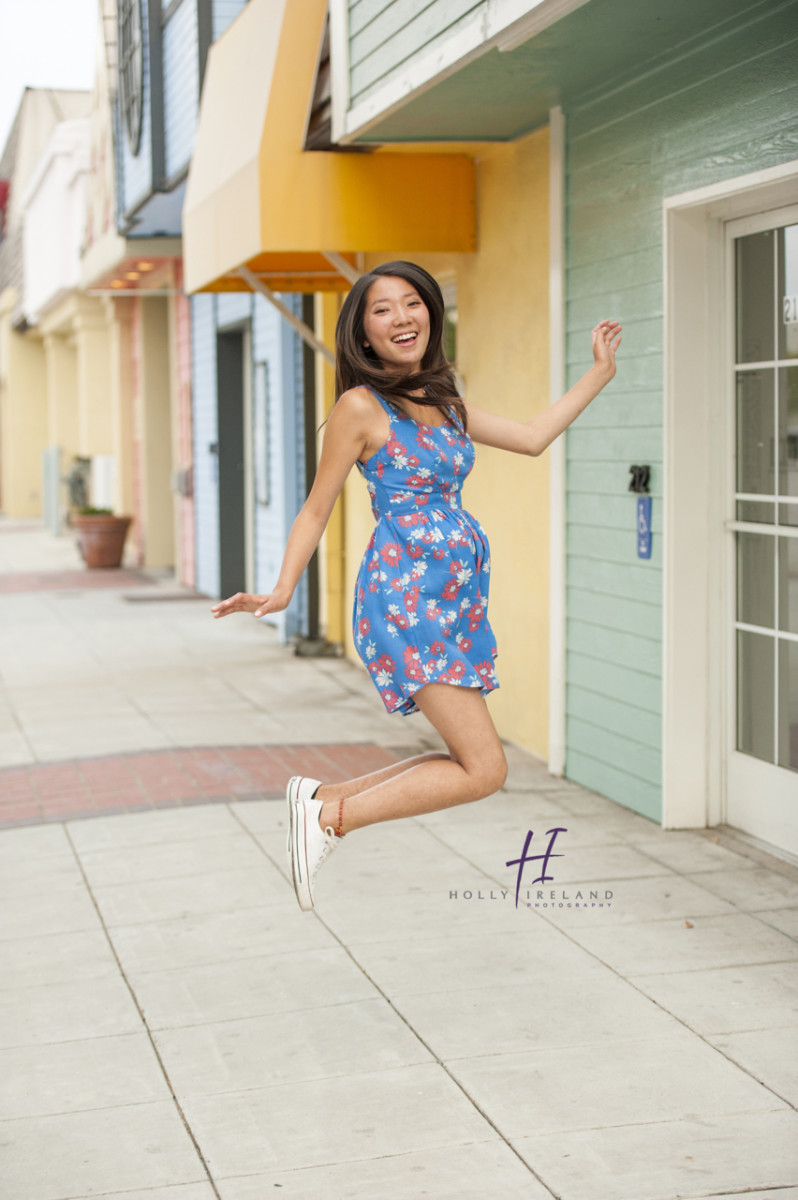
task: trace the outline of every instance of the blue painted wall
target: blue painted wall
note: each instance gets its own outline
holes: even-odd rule
[[[213,40],[216,41],[224,32],[230,24],[246,5],[246,0],[214,0],[213,9]]]
[[[192,386],[192,405],[196,542],[196,585],[199,591],[211,596],[218,596],[219,584],[218,460],[210,451],[210,446],[218,441],[216,376],[216,299],[213,295],[199,295],[191,298]]]
[[[118,182],[121,186],[121,194],[117,196],[117,206],[119,214],[128,211],[146,197],[152,189],[151,148],[150,83],[149,26],[148,4],[144,1],[141,5],[143,73],[143,98],[142,129],[139,149],[136,155],[132,155],[123,121],[120,116],[119,126],[122,130],[122,137],[117,143],[119,157]]]
[[[172,177],[188,164],[193,150],[198,115],[199,87],[197,7],[196,0],[185,0],[171,15],[163,29],[164,116],[165,136],[165,168],[167,177]]]
[[[199,35],[198,9],[204,0],[183,0],[172,12],[160,29],[163,82],[163,130],[159,131],[164,143],[164,170],[167,181],[177,177],[188,168],[195,140],[200,90]],[[124,227],[124,215],[139,207],[133,233],[142,236],[162,234],[179,235],[181,230],[182,194],[175,189],[171,196],[163,191],[152,194],[154,186],[162,186],[162,180],[152,180],[151,78],[149,12],[149,0],[141,0],[143,75],[143,107],[142,132],[138,154],[132,155],[126,136],[117,137],[117,207],[120,227]],[[217,39],[245,6],[246,0],[214,0],[211,11],[213,40]],[[156,11],[162,22],[169,8],[169,0],[161,0],[160,14]],[[121,130],[122,123],[117,104],[116,127]]]
[[[269,382],[267,398],[269,504],[255,503],[254,528],[255,591],[267,594],[277,580],[290,527],[305,498],[305,483],[302,414],[303,377],[301,340],[264,298],[244,293],[213,296],[200,295],[192,298],[193,419],[194,437],[197,588],[214,597],[219,590],[219,543],[217,459],[208,449],[217,439],[216,332],[220,329],[250,324],[252,356],[250,366],[253,376],[258,363],[266,362]],[[303,577],[288,610],[269,619],[284,639],[306,631],[308,618],[307,582]],[[302,298],[288,295],[282,299],[299,313]],[[253,424],[258,422],[262,414],[253,410]],[[253,408],[259,398],[253,386]]]

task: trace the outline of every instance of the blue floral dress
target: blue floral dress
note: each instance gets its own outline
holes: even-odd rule
[[[418,711],[413,694],[430,682],[480,688],[483,696],[500,686],[492,663],[498,651],[487,617],[490,559],[487,536],[478,521],[461,507],[460,490],[475,461],[474,445],[452,412],[444,426],[429,426],[399,415],[381,396],[377,396],[390,418],[389,440],[359,469],[365,478],[376,523],[357,577],[353,618],[354,641],[388,711],[407,715]]]

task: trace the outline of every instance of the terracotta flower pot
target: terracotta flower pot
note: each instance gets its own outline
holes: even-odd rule
[[[78,546],[87,568],[117,568],[121,565],[127,533],[133,518],[126,516],[79,514],[73,517],[73,523],[77,531]]]

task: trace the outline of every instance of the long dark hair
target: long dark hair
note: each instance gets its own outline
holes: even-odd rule
[[[380,265],[358,279],[346,297],[336,325],[336,399],[352,387],[368,386],[401,410],[403,401],[442,410],[446,415],[453,409],[464,431],[467,423],[465,404],[458,394],[453,367],[447,360],[443,346],[444,320],[444,301],[438,282],[423,268],[413,263],[399,260]],[[364,316],[368,291],[379,276],[401,277],[414,287],[429,312],[430,326],[429,342],[421,363],[420,370],[414,374],[387,370],[371,348],[365,346]],[[412,394],[423,389],[423,395]]]

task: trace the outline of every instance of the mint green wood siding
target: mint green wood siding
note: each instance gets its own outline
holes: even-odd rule
[[[484,0],[376,0],[349,0],[349,44],[350,106],[356,105],[400,68],[406,68],[411,59],[419,57],[454,35],[474,11],[484,6]]]
[[[567,434],[567,677],[566,775],[654,819],[661,816],[663,350],[663,197],[798,158],[798,6],[755,5],[747,15],[681,47],[670,63],[664,56],[625,80],[613,80],[567,107],[567,370],[570,385],[590,366],[590,328],[604,316],[618,318],[625,327],[616,380]],[[634,497],[628,490],[630,464],[647,463],[652,466],[653,552],[649,563],[636,558]]]

